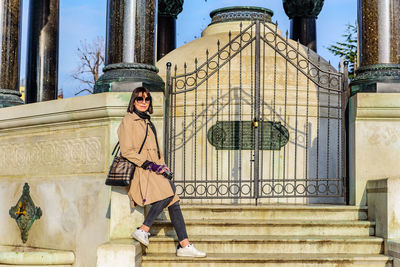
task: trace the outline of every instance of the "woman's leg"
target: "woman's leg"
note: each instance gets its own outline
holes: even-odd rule
[[[176,202],[168,208],[171,220],[177,234],[180,246],[177,249],[176,255],[180,257],[206,257],[206,253],[201,251],[197,249],[191,244],[189,242],[187,234],[184,219],[180,207],[179,202]]]
[[[148,213],[142,226],[133,233],[132,234],[133,238],[134,238],[141,243],[146,246],[148,246],[149,242],[148,237],[150,235],[149,230],[152,225],[157,217],[161,212],[171,201],[173,197],[174,196],[172,196],[165,199],[153,203]]]
[[[187,236],[186,228],[183,216],[180,207],[179,202],[175,202],[175,203],[168,207],[170,218],[175,230],[178,237],[179,242],[182,248],[188,245],[189,245],[188,234]]]
[[[173,196],[167,198],[156,202],[152,204],[148,214],[147,214],[144,222],[140,229],[144,230],[148,233],[149,229],[152,225],[157,217],[168,204],[172,201],[173,197]]]
[[[164,208],[168,206],[168,205],[172,200],[174,196],[172,196],[165,199],[153,203],[146,217],[144,222],[140,228],[141,229],[147,232],[148,232],[150,228],[154,222],[156,218],[161,212]],[[170,179],[169,182],[174,194],[175,194],[176,190],[176,188],[174,184]]]

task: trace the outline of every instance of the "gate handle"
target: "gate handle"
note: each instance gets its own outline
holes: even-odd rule
[[[257,128],[259,124],[258,125],[258,120],[254,119],[253,123],[253,127],[256,128]]]

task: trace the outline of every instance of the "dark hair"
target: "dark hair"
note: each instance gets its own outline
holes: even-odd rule
[[[152,98],[150,93],[148,89],[144,87],[138,87],[133,90],[129,104],[127,110],[127,112],[132,113],[134,113],[133,112],[135,108],[134,103],[140,92],[141,93],[146,93],[150,100],[149,106],[147,111],[148,111],[149,114],[153,114]]]

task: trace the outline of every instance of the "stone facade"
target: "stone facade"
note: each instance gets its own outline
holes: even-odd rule
[[[127,193],[112,190],[104,184],[109,165],[112,159],[111,152],[117,140],[116,130],[122,118],[126,113],[126,108],[130,98],[130,93],[106,93],[6,108],[0,110],[0,190],[1,214],[8,214],[8,210],[16,203],[21,194],[25,181],[30,185],[31,196],[36,206],[40,207],[43,213],[42,217],[33,224],[26,244],[22,243],[19,230],[15,221],[8,216],[0,216],[0,245],[48,248],[75,252],[75,267],[91,267],[96,265],[96,247],[112,238],[130,238],[130,231],[140,223],[134,219],[143,220],[143,211],[130,209]],[[156,126],[162,128],[162,95],[155,94],[155,113],[153,117]],[[123,221],[123,228],[119,220]]]
[[[350,204],[355,205],[367,205],[367,200],[366,189],[367,181],[385,178],[399,177],[400,173],[397,160],[400,156],[400,134],[399,130],[400,124],[400,114],[399,112],[400,94],[396,93],[385,94],[385,93],[359,93],[350,99],[349,108],[349,153],[350,157],[349,174]]]

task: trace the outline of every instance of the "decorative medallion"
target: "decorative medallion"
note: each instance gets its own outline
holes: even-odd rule
[[[219,121],[208,130],[208,141],[219,150],[254,150],[254,127],[252,121]],[[280,150],[285,145],[286,145],[289,139],[289,132],[280,122],[264,121],[259,123],[260,134],[259,132],[260,140],[259,150]]]
[[[183,4],[184,0],[159,0],[158,3],[158,13],[160,16],[173,17],[176,19],[179,13],[181,13],[183,9]]]
[[[17,224],[20,229],[21,233],[21,238],[24,244],[27,242],[28,236],[28,232],[33,224],[35,220],[39,219],[42,215],[42,211],[41,211],[40,207],[36,207],[33,201],[30,196],[30,189],[29,185],[25,182],[22,195],[15,206],[10,208],[9,213],[12,218],[16,220]]]
[[[322,9],[324,2],[324,0],[283,0],[283,5],[285,12],[290,19],[295,18],[293,17],[310,18],[317,18]]]

